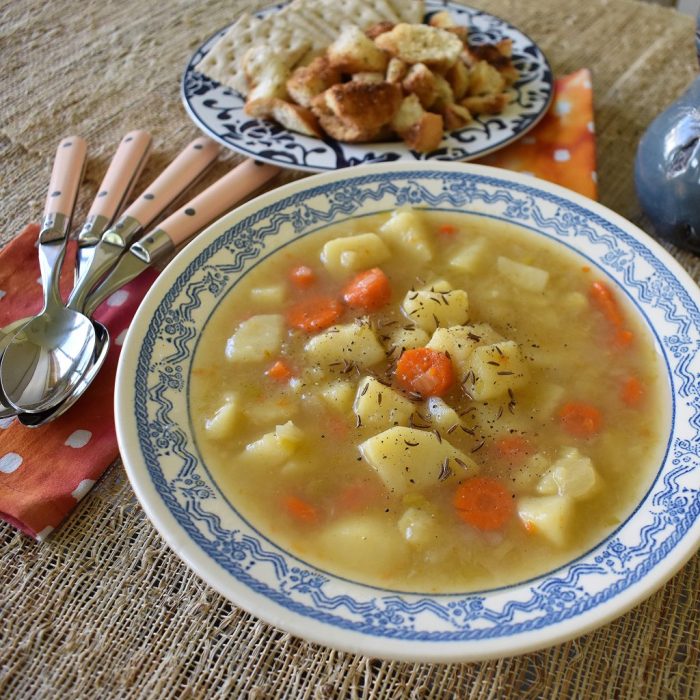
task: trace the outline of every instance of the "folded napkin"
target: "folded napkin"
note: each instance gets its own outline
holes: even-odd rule
[[[0,419],[0,517],[41,542],[59,525],[118,456],[113,413],[114,381],[119,354],[130,320],[157,274],[149,270],[110,297],[97,311],[96,318],[107,326],[113,341],[104,366],[94,383],[72,409],[55,421],[36,429],[25,428],[14,419]],[[592,198],[596,197],[592,94],[589,70],[584,69],[556,81],[554,101],[547,115],[528,135],[498,152],[484,158],[481,163],[526,172],[568,187]],[[41,308],[41,292],[35,244],[39,226],[31,224],[0,252],[0,328],[20,317],[35,314]],[[65,264],[62,276],[62,291],[66,294],[71,287],[72,270],[70,264]],[[70,248],[66,260],[71,261],[75,255]]]

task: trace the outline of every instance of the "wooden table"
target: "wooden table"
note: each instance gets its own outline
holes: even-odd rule
[[[170,552],[144,516],[118,463],[47,543],[39,545],[0,524],[0,698],[32,697],[433,698],[465,697],[700,698],[698,601],[700,556],[696,556],[663,589],[633,611],[601,629],[553,648],[514,659],[450,666],[382,662],[333,651],[295,639],[240,611],[205,585]],[[196,4],[178,0],[166,3],[26,0],[0,7],[3,113],[0,148],[2,154],[0,212],[3,241],[39,217],[54,149],[61,136],[77,131],[91,142],[91,158],[77,216],[85,215],[108,158],[120,136],[130,128],[144,128],[154,133],[157,151],[143,177],[146,183],[196,132],[180,104],[178,78],[189,55],[202,40],[253,3],[216,1]],[[471,3],[507,18],[539,42],[559,75],[585,66],[593,70],[599,155],[600,196],[602,203],[643,226],[632,183],[632,164],[638,138],[652,119],[687,87],[696,72],[692,21],[668,9],[627,0],[479,0]],[[700,279],[699,258],[672,250],[694,279]],[[210,176],[223,174],[237,158],[230,154]]]

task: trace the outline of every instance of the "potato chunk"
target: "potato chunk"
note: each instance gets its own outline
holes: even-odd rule
[[[405,540],[411,545],[419,547],[427,546],[439,539],[439,530],[435,516],[431,513],[420,508],[412,507],[406,510],[398,521],[398,528]]]
[[[366,321],[360,319],[352,323],[334,326],[311,338],[305,345],[305,351],[309,360],[327,366],[337,362],[353,362],[362,368],[370,367],[385,358],[385,352],[375,333]]]
[[[320,535],[319,542],[321,548],[332,561],[356,571],[368,572],[380,576],[391,573],[406,560],[410,549],[388,517],[361,515],[352,515],[328,524]]]
[[[552,465],[550,470],[542,477],[537,486],[537,492],[544,495],[553,495],[568,496],[575,500],[585,499],[596,491],[600,482],[598,474],[593,465],[591,459],[581,454],[576,447],[565,447],[561,452],[559,457]]]
[[[281,285],[269,285],[269,286],[253,288],[250,293],[250,298],[252,302],[269,306],[275,306],[279,307],[285,300],[285,288]]]
[[[276,427],[274,432],[267,433],[257,440],[247,445],[242,456],[247,463],[256,463],[262,467],[271,468],[279,466],[288,460],[294,453],[304,438],[304,434],[291,420],[284,424]]]
[[[227,341],[225,352],[227,359],[232,362],[252,362],[268,360],[279,353],[284,335],[284,317],[279,314],[260,314],[252,317],[241,323],[235,333]]]
[[[449,258],[449,263],[451,267],[470,273],[475,273],[482,265],[486,257],[488,249],[485,239],[479,239],[470,242]]]
[[[538,292],[543,292],[547,284],[549,277],[549,272],[536,267],[524,264],[499,255],[497,262],[497,268],[500,273],[505,276],[516,286],[529,291]]]
[[[472,353],[468,363],[467,382],[464,387],[472,398],[479,401],[485,401],[505,395],[508,391],[519,388],[527,382],[527,366],[517,343],[513,341],[504,341],[493,344],[477,347]]]
[[[463,290],[439,291],[419,290],[417,291],[408,291],[402,303],[402,309],[406,316],[419,327],[428,332],[432,332],[439,326],[449,327],[465,323],[468,319],[469,311],[468,294]]]
[[[321,389],[321,396],[328,405],[342,412],[349,411],[352,405],[354,395],[352,383],[348,381],[338,380],[328,384]]]
[[[518,514],[527,529],[533,534],[541,535],[558,546],[564,545],[568,536],[568,530],[573,510],[573,500],[566,496],[542,496],[540,497],[524,497],[519,499],[517,503]]]
[[[327,242],[323,247],[320,259],[331,274],[344,275],[350,272],[355,272],[378,266],[390,257],[389,249],[382,239],[375,233],[365,233],[352,236],[337,238]]]
[[[361,443],[360,450],[365,460],[375,469],[387,488],[399,494],[403,494],[411,490],[418,490],[438,483],[445,463],[454,473],[458,473],[460,477],[474,475],[478,470],[476,463],[459,450],[454,447],[444,438],[440,440],[433,432],[404,427],[393,427]]]
[[[423,347],[428,343],[429,339],[427,332],[420,328],[399,328],[389,333],[389,344],[397,348],[402,352],[408,349],[413,349]]]
[[[387,241],[392,248],[414,260],[421,262],[427,262],[433,259],[433,254],[425,225],[420,215],[412,210],[400,210],[394,212],[390,218],[384,223],[380,229],[383,239]]]
[[[240,407],[238,397],[233,394],[228,394],[224,397],[224,401],[211,418],[206,419],[205,424],[205,429],[210,437],[219,440],[230,436],[237,424],[240,416]]]
[[[359,417],[363,426],[378,427],[384,427],[394,425],[408,425],[409,419],[415,409],[413,403],[391,388],[384,385],[372,377],[364,377],[359,384],[353,408],[355,415]]]
[[[465,377],[469,370],[469,360],[475,348],[482,345],[500,342],[504,339],[490,325],[483,323],[477,323],[443,328],[437,328],[427,344],[428,348],[449,354],[460,381]]]
[[[461,424],[460,418],[456,411],[443,400],[438,397],[430,397],[427,402],[427,409],[430,422],[437,428],[441,430],[448,430],[453,426]]]

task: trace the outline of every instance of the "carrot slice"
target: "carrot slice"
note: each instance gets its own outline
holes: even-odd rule
[[[502,458],[507,460],[512,463],[520,463],[532,452],[532,448],[528,439],[519,435],[507,435],[497,440],[495,444],[496,453]]]
[[[457,232],[457,228],[453,225],[449,224],[442,224],[438,229],[440,234],[447,235],[453,235]]]
[[[502,528],[511,517],[515,510],[513,497],[499,480],[487,477],[474,477],[462,483],[456,490],[453,503],[459,517],[467,523],[481,530],[490,531]]]
[[[377,491],[369,483],[363,482],[358,482],[345,486],[339,493],[336,502],[337,510],[343,512],[351,512],[361,510],[376,499]]]
[[[391,286],[387,275],[379,268],[373,268],[357,274],[343,290],[343,299],[348,306],[369,311],[377,310],[389,302],[391,295]]]
[[[293,376],[293,373],[289,366],[282,360],[278,360],[264,373],[269,377],[277,381],[285,381],[289,379]]]
[[[602,425],[602,417],[600,411],[593,405],[583,402],[571,402],[564,404],[558,413],[558,416],[564,430],[574,437],[585,438],[591,437],[595,435],[599,432]]]
[[[454,381],[454,374],[451,361],[444,353],[427,348],[407,349],[398,360],[395,376],[398,386],[409,392],[415,392],[423,396],[442,396],[449,390]]]
[[[317,509],[312,505],[306,501],[296,496],[291,495],[284,498],[282,503],[286,511],[295,519],[306,524],[314,524],[318,522],[319,516]]]
[[[341,317],[343,310],[343,306],[337,299],[327,296],[315,296],[296,303],[287,311],[287,322],[291,327],[298,328],[307,332],[313,332],[322,330],[334,324]]]
[[[316,280],[316,274],[309,266],[301,265],[292,269],[289,275],[289,278],[292,284],[298,288],[303,289],[310,287]]]
[[[640,380],[634,376],[630,376],[622,384],[620,392],[620,397],[625,404],[631,407],[636,407],[641,403],[645,395],[645,390]]]
[[[623,316],[610,288],[604,282],[596,281],[591,284],[589,294],[593,303],[611,324],[618,328],[623,327]]]

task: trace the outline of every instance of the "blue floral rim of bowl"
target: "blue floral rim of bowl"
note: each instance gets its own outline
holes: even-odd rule
[[[537,124],[551,104],[554,87],[552,70],[541,49],[526,35],[504,20],[477,9],[437,0],[426,0],[426,16],[441,10],[449,10],[457,22],[470,27],[470,42],[477,44],[494,43],[507,37],[513,40],[513,62],[521,76],[512,88],[513,96],[508,107],[498,116],[481,115],[464,128],[447,133],[439,149],[429,153],[421,153],[411,150],[401,142],[354,144],[339,142],[329,137],[318,139],[287,130],[273,122],[250,118],[243,110],[245,99],[235,90],[228,88],[196,71],[195,67],[229,27],[220,30],[195,51],[184,72],[181,87],[182,98],[188,114],[203,132],[223,145],[247,156],[283,167],[316,172],[376,162],[389,162],[401,160],[431,160],[462,161],[475,159],[497,150],[521,137]],[[280,10],[286,2],[260,11],[261,17]]]
[[[129,332],[119,369],[116,404],[119,442],[132,483],[150,518],[179,555],[220,592],[263,618],[298,635],[339,648],[393,658],[443,660],[474,660],[519,653],[569,638],[614,618],[654,591],[689,558],[700,542],[700,292],[677,264],[658,245],[620,217],[581,196],[528,177],[481,166],[436,164],[373,166],[311,178],[262,196],[221,220],[182,252],[151,290]],[[218,304],[245,271],[263,256],[297,237],[334,222],[362,214],[389,210],[405,204],[486,215],[527,227],[576,250],[623,288],[656,338],[674,400],[666,457],[641,504],[614,533],[575,561],[532,580],[512,586],[464,595],[428,595],[387,591],[339,579],[293,557],[257,533],[225,500],[199,456],[192,434],[187,403],[189,370],[199,335]]]

